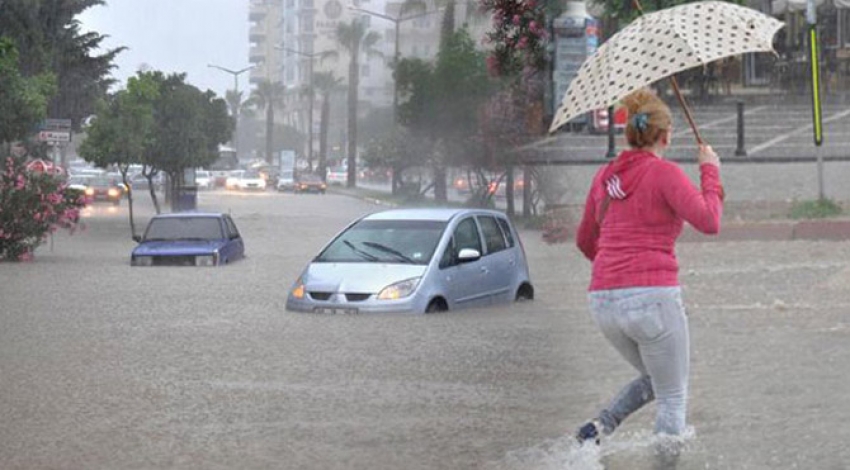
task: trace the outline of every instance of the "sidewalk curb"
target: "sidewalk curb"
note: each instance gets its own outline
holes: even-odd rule
[[[732,223],[722,226],[719,235],[703,235],[688,225],[679,240],[687,242],[757,241],[823,240],[836,241],[850,240],[850,220],[813,220],[764,222]]]

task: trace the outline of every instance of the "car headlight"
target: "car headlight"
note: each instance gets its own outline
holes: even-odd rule
[[[119,191],[118,190],[114,188],[110,188],[108,191],[108,195],[111,197],[116,197],[119,195]]]
[[[86,188],[85,190],[85,194],[89,196],[93,196],[95,193],[94,189],[92,188]]]
[[[300,278],[295,284],[291,292],[292,297],[298,299],[303,299],[305,295],[305,287]]]
[[[152,256],[133,256],[131,259],[131,266],[152,266]]]
[[[195,257],[195,266],[216,266],[217,256],[215,255],[200,255]]]
[[[420,278],[418,277],[405,280],[388,286],[380,291],[377,297],[380,300],[394,300],[404,298],[412,294],[418,285]]]

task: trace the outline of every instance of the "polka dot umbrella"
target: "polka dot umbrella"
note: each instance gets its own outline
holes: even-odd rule
[[[621,30],[601,45],[593,55],[587,58],[570,84],[549,130],[553,132],[561,126],[581,114],[611,106],[635,90],[682,71],[728,57],[750,52],[771,52],[774,34],[785,24],[753,9],[721,1],[705,1],[686,4],[645,14]],[[674,81],[674,88],[699,142],[701,138]]]

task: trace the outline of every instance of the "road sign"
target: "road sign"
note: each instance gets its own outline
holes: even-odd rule
[[[38,140],[42,142],[71,142],[71,135],[70,131],[40,131],[39,133]]]
[[[71,119],[45,119],[42,124],[41,127],[42,130],[51,131],[71,131],[72,123]]]

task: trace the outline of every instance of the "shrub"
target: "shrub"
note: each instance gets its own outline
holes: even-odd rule
[[[805,219],[824,218],[836,216],[842,213],[841,207],[836,203],[829,199],[818,199],[820,200],[796,202],[792,205],[790,213],[791,218],[796,219]]]
[[[22,261],[31,259],[34,251],[46,238],[48,234],[62,228],[74,232],[80,225],[80,210],[88,203],[84,194],[66,187],[64,178],[46,172],[28,171],[24,158],[8,157],[0,175],[0,260]]]

